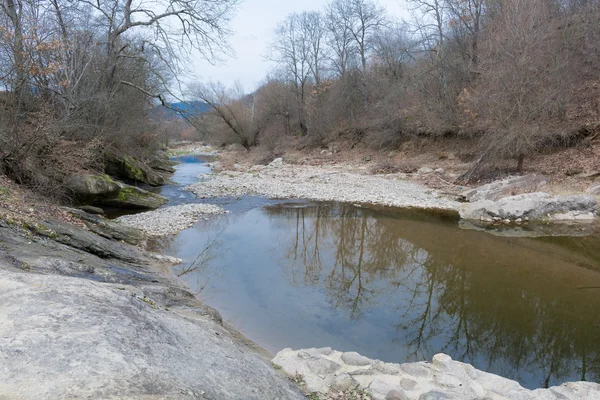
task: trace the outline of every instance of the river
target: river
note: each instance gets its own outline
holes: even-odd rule
[[[175,184],[162,188],[161,193],[170,199],[170,204],[205,202],[220,205],[231,211],[226,215],[199,221],[194,227],[153,244],[166,253],[186,260],[174,270],[205,302],[219,310],[223,317],[248,337],[273,353],[286,347],[297,348],[330,346],[341,351],[356,351],[368,357],[398,363],[431,359],[434,354],[443,352],[483,370],[517,380],[526,388],[548,387],[567,381],[600,381],[600,238],[597,234],[585,237],[508,238],[459,228],[457,219],[450,216],[386,208],[368,208],[348,204],[271,200],[259,197],[198,199],[181,188],[197,180],[199,174],[210,172],[203,157],[182,157],[173,178]]]

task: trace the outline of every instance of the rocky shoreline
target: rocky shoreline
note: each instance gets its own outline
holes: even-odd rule
[[[327,348],[298,350],[286,349],[279,352],[272,361],[276,366],[301,383],[305,391],[321,398],[335,398],[340,393],[351,390],[366,393],[376,400],[391,400],[496,399],[527,400],[574,399],[600,399],[600,384],[587,382],[566,383],[562,385],[545,389],[527,390],[517,382],[475,369],[472,365],[455,361],[445,354],[436,354],[431,362],[421,362],[401,364],[387,363],[370,359],[354,352],[340,352]]]

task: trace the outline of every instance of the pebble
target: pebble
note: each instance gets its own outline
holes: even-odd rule
[[[116,220],[124,225],[140,229],[145,232],[148,236],[153,237],[166,236],[175,234],[191,226],[204,216],[221,214],[226,213],[224,209],[215,205],[205,204],[185,204],[183,205],[167,207],[147,212],[132,215],[128,215],[120,217]]]
[[[215,173],[205,180],[186,187],[185,189],[199,196],[212,197],[234,197],[248,195],[260,195],[272,198],[299,198],[320,201],[338,201],[356,204],[375,204],[387,206],[427,209],[459,210],[461,203],[447,197],[435,190],[431,190],[421,185],[390,177],[369,175],[352,170],[345,166],[315,166],[279,164],[274,161],[275,165],[266,168],[258,174],[251,172],[233,174],[227,173]]]

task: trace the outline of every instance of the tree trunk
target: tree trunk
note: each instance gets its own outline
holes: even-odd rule
[[[524,171],[523,170],[525,156],[524,154],[520,154],[518,158],[517,173],[522,174],[523,174]]]

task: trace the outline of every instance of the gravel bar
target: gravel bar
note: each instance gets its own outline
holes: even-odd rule
[[[321,201],[333,201],[374,204],[388,206],[429,209],[458,210],[460,203],[444,196],[436,190],[403,180],[397,175],[374,176],[352,172],[339,168],[319,166],[320,167],[280,164],[273,166],[254,166],[246,172],[234,171],[226,171],[203,177],[205,180],[184,188],[202,198],[223,197],[238,197],[246,195],[261,195],[271,198],[300,198]]]
[[[185,205],[172,206],[138,214],[122,216],[117,219],[122,224],[140,229],[146,233],[149,237],[155,237],[173,235],[192,226],[197,221],[204,216],[222,214],[226,212],[223,208],[209,204],[183,204]]]

